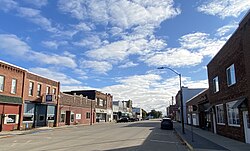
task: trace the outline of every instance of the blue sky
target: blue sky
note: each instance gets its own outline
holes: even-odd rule
[[[220,49],[235,30],[239,22],[250,8],[250,0],[210,0],[188,1],[158,0],[73,0],[15,0],[0,0],[0,60],[25,68],[30,71],[61,82],[62,90],[91,89],[96,89],[106,93],[110,93],[114,96],[114,100],[133,100],[134,106],[141,107],[148,111],[152,109],[164,111],[171,99],[177,92],[179,87],[178,78],[175,74],[168,70],[159,71],[155,68],[162,66],[170,67],[182,74],[182,85],[192,88],[208,88],[206,66],[211,59]]]

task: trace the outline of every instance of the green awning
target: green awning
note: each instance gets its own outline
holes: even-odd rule
[[[0,95],[0,103],[4,103],[17,104],[22,104],[22,98],[20,97],[14,97],[2,95]]]

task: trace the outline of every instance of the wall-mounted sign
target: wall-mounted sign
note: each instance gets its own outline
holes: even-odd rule
[[[76,119],[81,119],[81,114],[76,114]]]
[[[52,102],[52,100],[53,102],[52,95],[46,95],[46,102]]]

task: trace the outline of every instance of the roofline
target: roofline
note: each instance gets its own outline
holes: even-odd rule
[[[17,68],[21,70],[28,71],[27,69],[20,67],[10,63],[6,62],[2,60],[0,60],[0,62],[4,63],[4,64]]]
[[[205,89],[191,98],[190,99],[186,101],[186,103],[190,102],[190,101],[204,92],[210,89],[208,88]]]

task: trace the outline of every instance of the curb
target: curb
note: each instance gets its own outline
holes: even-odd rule
[[[177,137],[187,146],[190,151],[194,151],[194,150],[193,146],[186,141],[182,136],[182,135],[178,133],[180,132],[177,132],[174,128],[174,131]]]

